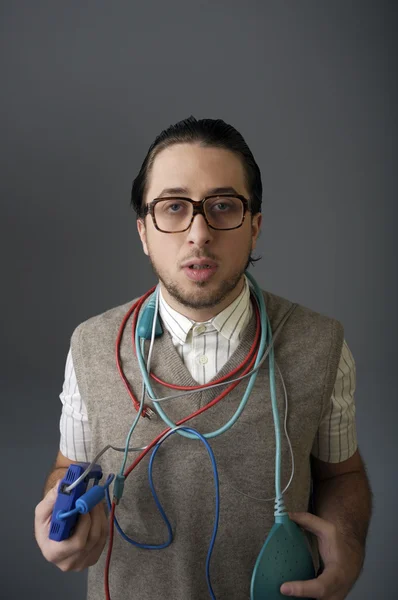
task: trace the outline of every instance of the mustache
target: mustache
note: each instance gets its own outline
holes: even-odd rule
[[[180,261],[179,266],[180,266],[188,261],[195,259],[209,259],[217,263],[219,262],[218,257],[213,254],[209,252],[205,253],[201,252],[196,252],[186,257]]]

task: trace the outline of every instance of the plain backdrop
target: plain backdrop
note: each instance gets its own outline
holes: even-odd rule
[[[245,137],[262,171],[264,190],[262,231],[257,254],[263,256],[252,271],[263,288],[340,320],[357,365],[357,425],[359,442],[374,492],[374,510],[364,571],[349,600],[395,599],[397,521],[396,500],[397,450],[395,424],[397,413],[397,241],[397,4],[393,1],[198,0],[94,1],[24,1],[0,1],[1,317],[1,407],[2,491],[1,598],[84,599],[85,574],[62,573],[42,557],[33,538],[33,512],[58,449],[61,387],[71,332],[83,320],[145,292],[155,279],[142,252],[129,199],[131,184],[153,139],[161,130],[187,116],[221,118],[235,126]]]

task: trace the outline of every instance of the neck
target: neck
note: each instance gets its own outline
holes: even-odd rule
[[[185,305],[178,301],[167,291],[162,282],[160,284],[162,295],[164,299],[170,307],[184,316],[196,322],[204,322],[211,319],[221,312],[227,307],[239,296],[243,289],[245,283],[243,275],[235,287],[222,301],[215,305],[209,307],[197,308],[193,308]]]

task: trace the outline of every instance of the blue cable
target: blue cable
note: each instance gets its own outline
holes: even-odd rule
[[[219,509],[220,505],[219,494],[219,482],[217,468],[214,454],[208,442],[204,436],[192,428],[184,427],[180,427],[167,433],[159,443],[155,447],[152,453],[148,468],[149,474],[149,481],[152,493],[155,494],[155,490],[153,485],[152,472],[152,467],[154,458],[161,444],[171,435],[181,430],[183,430],[200,439],[205,445],[211,460],[215,486],[216,505],[215,512],[215,518],[212,536],[210,542],[206,560],[206,578],[210,595],[212,600],[216,600],[212,587],[210,577],[210,561],[218,529],[219,519]]]
[[[160,545],[142,544],[133,540],[124,533],[114,515],[114,520],[117,530],[125,541],[139,548],[153,550],[167,548],[171,543],[173,538],[171,525],[160,503],[154,486],[152,470],[153,466],[153,462],[157,452],[162,443],[171,435],[183,429],[191,435],[200,439],[205,445],[211,460],[215,486],[215,517],[213,531],[208,550],[206,561],[206,578],[209,591],[212,600],[216,600],[211,584],[210,573],[210,562],[218,529],[219,521],[220,500],[219,493],[219,481],[217,468],[214,454],[208,442],[204,436],[192,428],[183,427],[180,427],[168,432],[155,446],[152,452],[148,468],[149,485],[158,509],[168,529],[169,535],[168,541]],[[106,488],[106,496],[109,509],[111,511],[111,502],[108,488]]]
[[[59,520],[67,519],[68,518],[73,515],[78,514],[81,512],[76,508],[66,512],[60,511],[56,514],[56,518]]]
[[[141,549],[156,550],[167,548],[173,541],[173,537],[171,525],[155,493],[154,499],[161,515],[168,529],[169,537],[167,541],[161,544],[150,544],[140,543],[134,540],[128,536],[122,529],[115,516],[114,517],[114,522],[117,529],[122,538],[129,543],[136,547]],[[106,497],[109,510],[111,510],[111,502],[108,488],[106,491]]]

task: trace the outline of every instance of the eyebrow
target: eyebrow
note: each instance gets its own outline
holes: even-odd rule
[[[238,192],[232,187],[218,187],[216,188],[212,188],[207,191],[206,196],[218,194],[229,194],[238,195]],[[158,197],[161,197],[165,195],[169,195],[188,194],[190,193],[189,189],[182,187],[175,187],[173,188],[166,188],[161,191]]]

